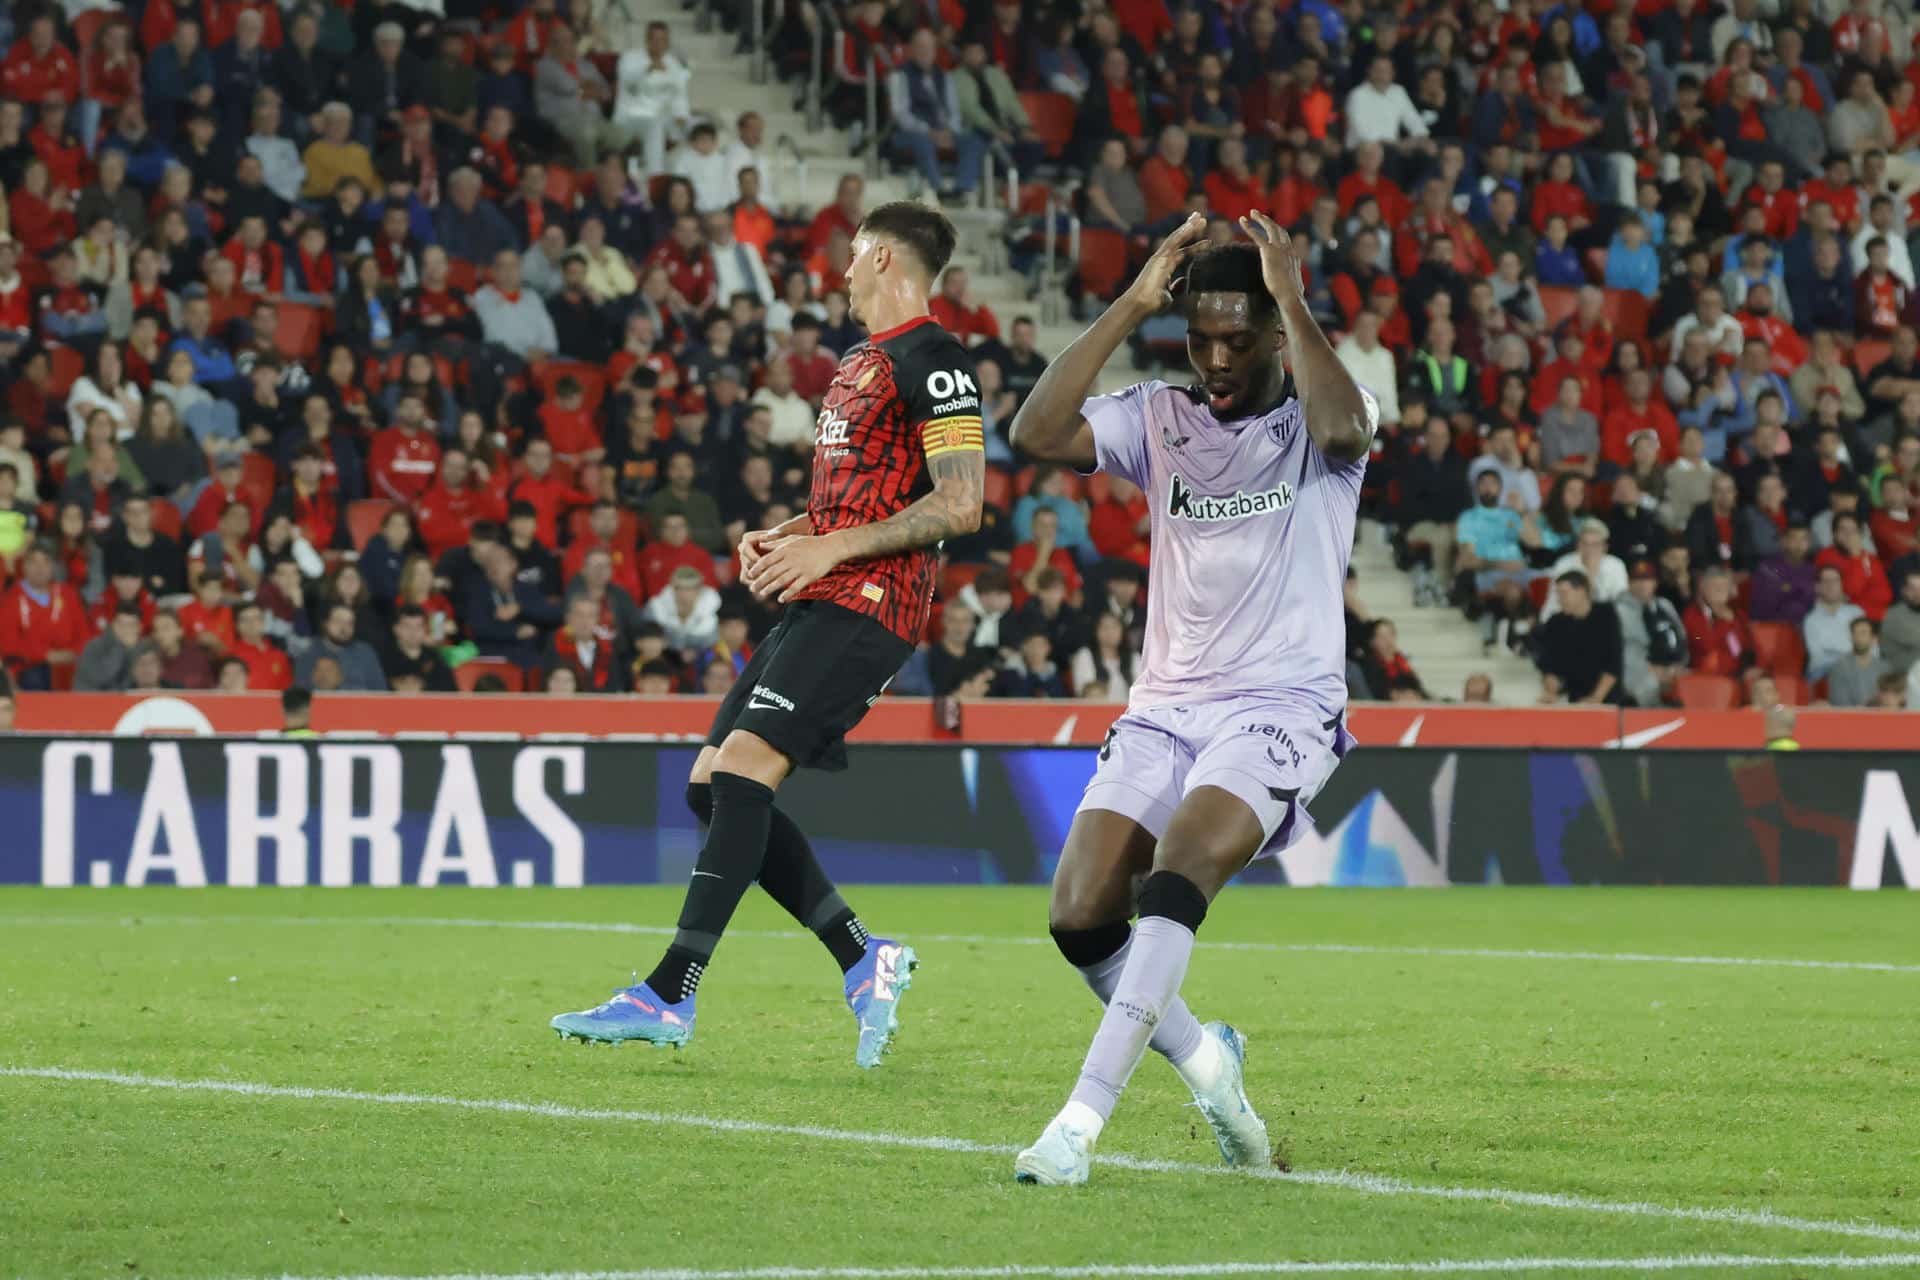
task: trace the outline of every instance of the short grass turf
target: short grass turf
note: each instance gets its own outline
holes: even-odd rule
[[[1069,1192],[1015,1186],[1009,1156],[592,1118],[155,1089],[0,1076],[0,1276],[197,1278],[603,1271],[656,1268],[1081,1266],[1094,1264],[1833,1255],[1889,1258],[1920,1243],[1748,1225],[1395,1195],[1289,1181],[1096,1167],[1093,1185]],[[553,1012],[590,1005],[657,958],[658,935],[492,926],[485,921],[671,924],[678,890],[0,891],[0,1065],[634,1110],[1024,1146],[1064,1099],[1098,1015],[1095,1004],[1041,935],[1046,901],[1038,889],[868,889],[848,893],[872,927],[916,943],[922,957],[897,1050],[876,1073],[853,1068],[854,1027],[827,954],[761,897],[751,896],[704,983],[695,1043],[683,1053],[564,1045],[545,1026]],[[1375,1174],[1424,1185],[1499,1188],[1676,1206],[1754,1210],[1920,1231],[1920,971],[1761,967],[1327,950],[1239,950],[1202,945],[1185,989],[1199,1016],[1228,1018],[1249,1036],[1251,1093],[1294,1169]],[[1732,956],[1920,965],[1920,904],[1896,892],[1503,889],[1434,893],[1231,889],[1215,907],[1201,941]],[[1102,1153],[1212,1164],[1218,1157],[1171,1070],[1149,1056],[1102,1141]],[[1815,1274],[1784,1262],[1737,1275]],[[1887,1261],[1846,1274],[1915,1274]],[[1704,1265],[1667,1274],[1737,1274]]]

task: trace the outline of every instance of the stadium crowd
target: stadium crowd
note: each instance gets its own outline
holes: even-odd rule
[[[841,353],[862,339],[841,286],[866,190],[853,172],[821,210],[779,190],[763,119],[697,115],[668,30],[621,0],[395,0],[309,7],[254,0],[40,1],[0,16],[0,360],[0,657],[21,688],[721,690],[772,618],[737,582],[736,539],[805,503],[814,415]],[[884,154],[945,198],[971,192],[987,153],[1071,191],[1084,228],[1075,294],[1109,298],[1163,227],[1200,208],[1223,237],[1248,208],[1265,208],[1301,235],[1315,312],[1384,411],[1365,502],[1392,529],[1421,607],[1459,604],[1542,665],[1544,699],[1737,704],[1761,674],[1763,699],[1920,706],[1920,356],[1909,222],[1920,228],[1920,75],[1904,14],[1880,0],[1622,0],[1617,4],[1091,0],[1049,8],[1005,0],[769,0],[772,64],[804,75],[817,24],[840,32],[825,105],[839,123],[859,125],[869,76],[886,98]],[[976,349],[992,467],[983,529],[947,549],[940,607],[895,692],[1124,699],[1140,654],[1146,499],[1126,483],[1016,465],[1005,428],[1046,364],[1027,318],[1001,328],[956,266],[942,277],[934,315]],[[1425,695],[1393,625],[1349,613],[1350,685],[1361,698]],[[1142,334],[1143,358],[1180,341],[1178,322]]]

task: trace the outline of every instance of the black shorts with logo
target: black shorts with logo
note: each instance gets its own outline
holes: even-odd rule
[[[826,601],[808,600],[792,603],[758,648],[722,702],[706,742],[717,748],[735,728],[754,733],[788,757],[794,766],[836,771],[847,767],[844,737],[865,715],[913,651],[913,646],[873,619]]]

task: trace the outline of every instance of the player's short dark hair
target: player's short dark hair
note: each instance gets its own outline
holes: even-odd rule
[[[1277,303],[1263,285],[1259,248],[1250,242],[1234,242],[1202,249],[1192,260],[1185,275],[1185,295],[1189,308],[1200,295],[1208,293],[1243,293],[1248,296],[1250,308],[1256,321],[1269,322],[1277,316]]]
[[[313,695],[309,689],[300,687],[290,687],[281,693],[282,712],[289,716],[306,713],[310,707]]]
[[[250,674],[250,670],[244,660],[236,656],[228,656],[219,663],[216,672],[216,678],[223,675],[228,668],[238,665],[242,671]]]
[[[924,269],[930,279],[939,275],[952,257],[957,241],[957,233],[951,221],[942,213],[910,201],[896,201],[880,205],[866,214],[858,230],[874,235],[884,236],[908,250]]]

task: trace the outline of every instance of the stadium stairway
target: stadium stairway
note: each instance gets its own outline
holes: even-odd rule
[[[803,112],[794,108],[795,87],[770,76],[765,84],[752,82],[748,56],[735,52],[736,36],[718,27],[700,32],[695,13],[673,0],[637,0],[636,18],[667,22],[674,49],[691,70],[690,99],[696,113],[714,118],[726,137],[739,114],[752,109],[764,116],[771,164],[782,201],[815,210],[832,202],[840,176],[853,169],[864,173],[864,157],[853,157],[850,137],[828,125],[810,131]],[[1531,665],[1503,650],[1483,655],[1479,627],[1452,609],[1414,609],[1412,579],[1395,567],[1380,525],[1364,521],[1353,559],[1362,600],[1375,615],[1395,620],[1401,644],[1428,690],[1438,698],[1457,699],[1469,674],[1483,670],[1493,678],[1496,704],[1526,704],[1537,695],[1539,680]],[[1041,299],[1031,298],[1028,280],[1008,268],[996,245],[1004,229],[1004,214],[970,206],[946,208],[961,236],[954,262],[968,269],[974,302],[991,307],[1005,333],[1017,314],[1042,319]],[[913,180],[882,165],[882,173],[867,180],[867,205],[915,197]],[[1095,391],[1114,392],[1141,378],[1124,350],[1104,369]],[[1036,345],[1044,353],[1057,353],[1079,336],[1079,324],[1039,323]],[[797,167],[782,139],[790,139],[805,161],[805,180],[796,191]],[[1053,310],[1064,321],[1065,303]]]
[[[1541,679],[1532,664],[1497,645],[1490,653],[1483,650],[1480,626],[1453,608],[1414,608],[1412,577],[1396,568],[1384,526],[1372,520],[1362,520],[1351,562],[1360,598],[1372,616],[1389,619],[1397,625],[1399,643],[1430,695],[1439,700],[1458,701],[1468,675],[1483,671],[1493,680],[1493,702],[1497,705],[1531,705],[1538,696]]]
[[[672,35],[672,47],[691,70],[690,99],[696,114],[712,117],[728,138],[737,115],[752,109],[766,120],[766,151],[781,201],[813,211],[832,203],[840,177],[851,171],[865,173],[865,156],[853,157],[850,137],[824,121],[820,130],[809,130],[804,112],[794,108],[796,87],[770,76],[765,84],[751,81],[749,57],[734,52],[737,37],[716,25],[708,32],[699,31],[696,12],[681,8],[675,0],[635,0],[636,19],[666,21]],[[1006,225],[1004,212],[968,206],[945,208],[961,236],[954,263],[968,269],[972,299],[991,308],[1005,334],[1017,314],[1042,320],[1041,300],[1032,297],[1027,278],[1005,266],[1005,255],[996,247]],[[867,206],[915,196],[913,179],[884,165],[880,174],[867,180]],[[1081,333],[1079,324],[1038,324],[1037,348],[1044,353],[1059,352]],[[1094,389],[1099,392],[1117,391],[1139,378],[1124,352],[1104,370]],[[790,139],[805,161],[805,183],[796,187],[796,164],[781,139]],[[1064,301],[1056,313],[1065,320]]]

